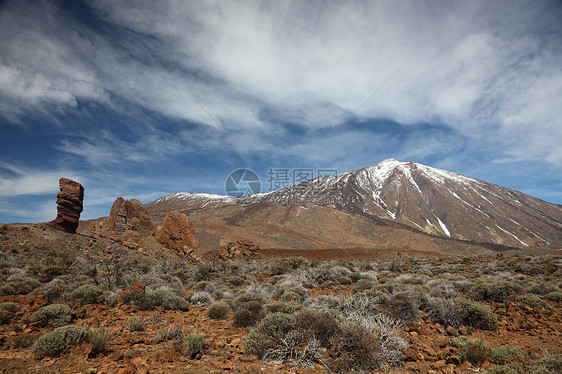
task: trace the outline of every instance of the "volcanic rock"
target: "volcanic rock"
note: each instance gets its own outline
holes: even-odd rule
[[[79,223],[80,214],[83,210],[84,187],[81,184],[70,179],[64,178],[60,178],[59,181],[60,192],[57,193],[57,217],[52,221],[47,224],[57,229],[71,233],[75,233]]]
[[[130,231],[147,231],[152,234],[154,231],[154,227],[146,209],[140,201],[135,199],[125,200],[121,197],[118,197],[113,204],[108,217],[104,219],[103,226],[103,231],[110,232],[114,232],[117,234],[121,234]]]
[[[254,244],[253,242],[245,240],[239,240],[236,242],[221,243],[219,250],[219,258],[223,260],[231,259],[240,260],[246,258],[260,258],[260,247]]]
[[[168,248],[176,251],[179,256],[198,262],[202,260],[199,251],[199,243],[193,231],[191,222],[188,217],[176,211],[171,211],[166,214],[162,228],[158,228],[157,237],[158,241]]]

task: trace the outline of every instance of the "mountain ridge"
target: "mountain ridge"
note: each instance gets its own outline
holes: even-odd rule
[[[239,197],[206,194],[176,193],[146,204],[148,210],[154,213],[171,209],[180,210],[189,216],[210,209],[220,209],[230,206],[250,206],[255,210],[270,205],[313,205],[330,207],[352,215],[365,217],[381,224],[393,222],[416,229],[427,234],[480,243],[489,243],[514,247],[539,247],[562,248],[562,207],[507,188],[464,175],[411,162],[402,162],[392,159],[387,159],[376,165],[335,175],[320,177],[277,191]]]

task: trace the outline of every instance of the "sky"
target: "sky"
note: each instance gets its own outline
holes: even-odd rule
[[[47,1],[7,0],[0,3],[0,222],[40,222],[55,219],[59,177],[68,177],[80,182],[85,188],[83,220],[107,215],[115,197],[136,198],[145,203],[175,192],[225,193],[225,182],[232,171],[248,167],[260,177],[262,193],[270,190],[268,171],[288,170],[290,176],[298,169],[348,171],[374,165],[387,158],[420,163],[456,172],[520,191],[553,203],[562,204],[562,2],[541,0],[455,1],[286,1],[113,1]]]

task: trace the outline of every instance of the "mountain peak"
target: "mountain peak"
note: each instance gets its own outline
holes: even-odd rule
[[[390,157],[373,166],[336,175],[324,176],[281,190],[263,194],[257,194],[245,199],[196,194],[175,194],[150,204],[151,211],[163,211],[172,207],[183,211],[194,212],[240,204],[245,205],[249,212],[273,205],[318,205],[327,206],[343,212],[377,222],[384,220],[436,236],[476,242],[484,242],[515,247],[537,246],[541,247],[558,246],[562,243],[562,208],[514,191],[449,171],[410,162],[402,162]],[[249,208],[253,203],[255,208]]]

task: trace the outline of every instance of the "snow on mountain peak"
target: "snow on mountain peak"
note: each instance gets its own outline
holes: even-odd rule
[[[417,169],[427,177],[439,183],[443,183],[447,180],[462,184],[475,183],[479,183],[478,180],[459,174],[452,172],[432,167],[417,163],[409,162],[402,162],[392,158],[384,160],[377,165],[363,169],[367,171],[371,180],[380,183],[384,183],[388,177],[392,175],[397,168],[402,171],[409,180],[411,180],[411,173],[413,169]]]

